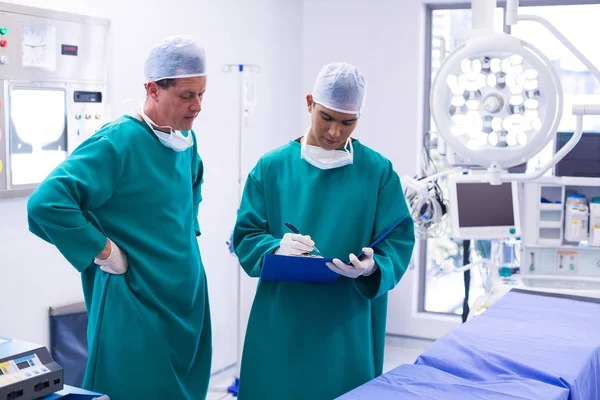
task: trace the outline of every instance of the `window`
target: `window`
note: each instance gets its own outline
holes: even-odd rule
[[[561,43],[543,26],[535,22],[523,21],[512,28],[512,34],[530,43],[544,53],[550,60],[557,70],[561,81],[563,92],[563,114],[558,130],[562,132],[574,132],[576,125],[576,119],[572,112],[573,104],[600,104],[600,83],[592,73]],[[590,31],[597,27],[597,21],[600,16],[600,4],[576,4],[575,5],[522,7],[519,13],[539,16],[548,20],[596,66],[600,66],[600,54],[597,49],[596,40],[589,40],[600,33],[600,29],[596,28],[595,33]],[[541,153],[528,163],[528,172],[548,162],[553,155],[554,140]],[[585,116],[584,121],[584,130],[600,132],[600,116]]]

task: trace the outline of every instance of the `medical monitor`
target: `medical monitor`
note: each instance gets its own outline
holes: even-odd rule
[[[448,176],[449,209],[453,239],[472,239],[487,240],[516,237],[520,236],[520,222],[518,196],[518,184],[514,182],[505,182],[499,185],[492,185],[488,182],[483,181],[482,177],[475,175],[452,175]]]
[[[581,138],[574,148],[561,159],[555,166],[555,176],[565,176],[588,177],[596,178],[600,177],[600,132],[584,132]],[[573,134],[572,132],[558,132],[555,149],[557,153],[571,138]]]

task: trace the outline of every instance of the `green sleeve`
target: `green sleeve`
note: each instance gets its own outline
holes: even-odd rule
[[[250,277],[259,277],[260,275],[263,257],[265,254],[272,253],[278,248],[280,241],[270,234],[267,219],[265,196],[262,186],[255,177],[254,173],[250,173],[248,177],[245,187],[233,235],[233,243],[235,252],[242,267]]]
[[[383,184],[379,192],[377,203],[373,236],[373,241],[397,223],[402,217],[407,216],[398,227],[385,239],[374,248],[374,260],[379,269],[369,277],[360,277],[354,281],[358,291],[366,298],[373,299],[386,293],[397,285],[407,269],[410,262],[415,241],[413,220],[410,216],[398,175],[394,172],[390,162],[384,175]]]
[[[196,236],[200,236],[201,234],[198,218],[199,205],[202,200],[201,187],[203,183],[203,174],[204,170],[203,166],[203,162],[201,158],[198,153],[197,143],[194,132],[191,133],[194,135],[194,145],[192,163],[192,178],[193,201],[194,229]]]
[[[29,228],[31,232],[55,246],[74,267],[81,272],[91,265],[94,259],[105,247],[107,238],[98,228],[91,224],[85,216],[101,206],[112,196],[120,171],[120,159],[115,148],[108,139],[102,136],[97,136],[83,143],[42,182],[30,198],[27,205]]]

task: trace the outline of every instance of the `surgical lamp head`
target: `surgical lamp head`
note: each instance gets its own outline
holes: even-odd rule
[[[559,78],[550,61],[538,50],[526,42],[505,34],[492,32],[468,40],[457,47],[444,61],[433,83],[430,104],[433,118],[445,143],[471,164],[487,167],[493,164],[498,168],[507,169],[525,162],[543,149],[554,136],[562,115],[563,97]]]

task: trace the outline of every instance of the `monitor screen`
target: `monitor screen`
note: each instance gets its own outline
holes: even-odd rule
[[[564,158],[555,165],[555,176],[600,177],[600,132],[584,132],[580,140],[570,152],[566,154]],[[573,132],[558,132],[555,149],[556,153],[572,138]]]
[[[16,366],[21,370],[30,367],[29,362],[27,361],[23,361],[16,364]]]
[[[515,226],[515,217],[513,209],[513,205],[512,188],[511,183],[503,183],[500,185],[492,185],[488,183],[476,182],[458,182],[456,185],[458,217],[458,223],[460,228],[480,227],[490,227]]]

